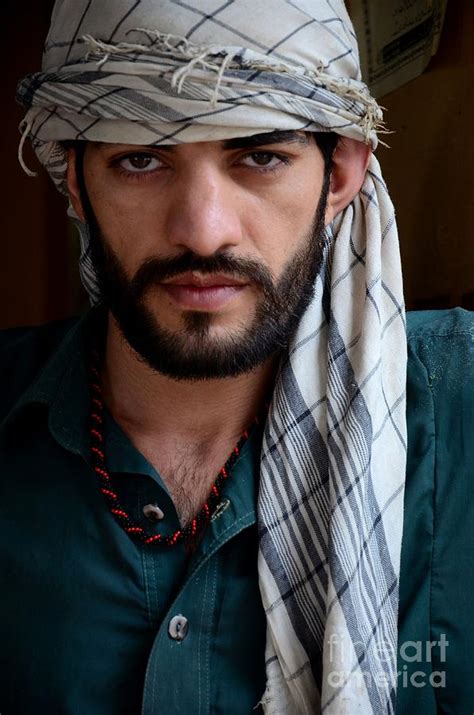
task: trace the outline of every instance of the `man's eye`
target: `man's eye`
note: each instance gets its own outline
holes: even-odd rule
[[[118,162],[120,167],[126,171],[132,173],[148,173],[157,169],[160,164],[159,160],[155,157],[147,154],[136,154],[124,157]]]
[[[247,166],[258,168],[273,169],[277,168],[281,163],[285,163],[283,158],[271,152],[255,152],[245,156],[243,159],[243,163]]]

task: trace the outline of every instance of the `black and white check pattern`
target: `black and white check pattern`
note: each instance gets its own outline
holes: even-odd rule
[[[394,211],[376,159],[372,157],[363,187],[355,200],[329,227],[313,301],[303,317],[282,362],[264,435],[259,502],[259,579],[267,620],[267,689],[261,700],[266,713],[382,714],[395,712],[398,580],[402,527],[406,442],[405,409],[406,344],[400,260]],[[29,133],[38,156],[60,189],[65,190],[65,155],[58,141],[75,139],[134,144],[174,143],[224,139],[279,129],[329,130],[376,145],[381,112],[360,79],[357,44],[343,0],[113,0],[57,0],[41,72],[26,77],[19,85],[18,98],[28,109],[23,125],[24,136]],[[81,274],[93,301],[97,298],[93,267],[89,261],[87,227],[79,224],[82,243]]]
[[[300,324],[281,369],[266,427],[262,457],[262,476],[259,505],[260,569],[265,576],[262,592],[268,620],[267,668],[280,685],[277,698],[286,704],[283,709],[268,709],[272,713],[391,713],[395,712],[398,577],[402,519],[406,442],[405,419],[405,374],[406,358],[404,313],[400,287],[400,269],[394,213],[374,156],[359,197],[331,226],[313,302]]]

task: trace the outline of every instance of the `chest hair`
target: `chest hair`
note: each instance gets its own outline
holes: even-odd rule
[[[217,477],[218,472],[225,462],[228,455],[225,450],[221,450],[224,455],[223,458],[214,445],[206,444],[185,446],[174,444],[172,449],[164,450],[162,444],[159,450],[147,449],[142,451],[158,472],[166,486],[174,503],[181,525],[186,525],[193,519],[200,510],[205,502]]]

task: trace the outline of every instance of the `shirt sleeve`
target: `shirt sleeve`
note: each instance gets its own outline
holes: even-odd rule
[[[474,621],[471,595],[474,587],[474,348],[474,313],[458,309],[408,314],[408,359],[407,404],[408,448],[400,586],[397,713],[422,715],[474,713],[474,681],[472,674],[471,658],[474,651]]]

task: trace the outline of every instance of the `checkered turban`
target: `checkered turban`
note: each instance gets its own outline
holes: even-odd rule
[[[314,286],[314,297],[282,357],[263,440],[258,507],[260,588],[267,619],[267,686],[261,702],[266,714],[319,713],[395,713],[398,586],[406,444],[405,405],[406,342],[400,261],[394,210],[377,161],[373,154],[359,196],[327,227],[320,271]],[[361,80],[356,40],[343,0],[57,0],[40,72],[27,77],[19,84],[18,99],[28,108],[22,127],[23,141],[29,134],[38,157],[60,189],[65,191],[66,156],[61,141],[82,140],[144,145],[219,140],[277,130],[331,131],[375,146],[382,113]],[[82,245],[81,274],[93,301],[97,297],[94,270],[89,258],[87,226],[80,225]]]

